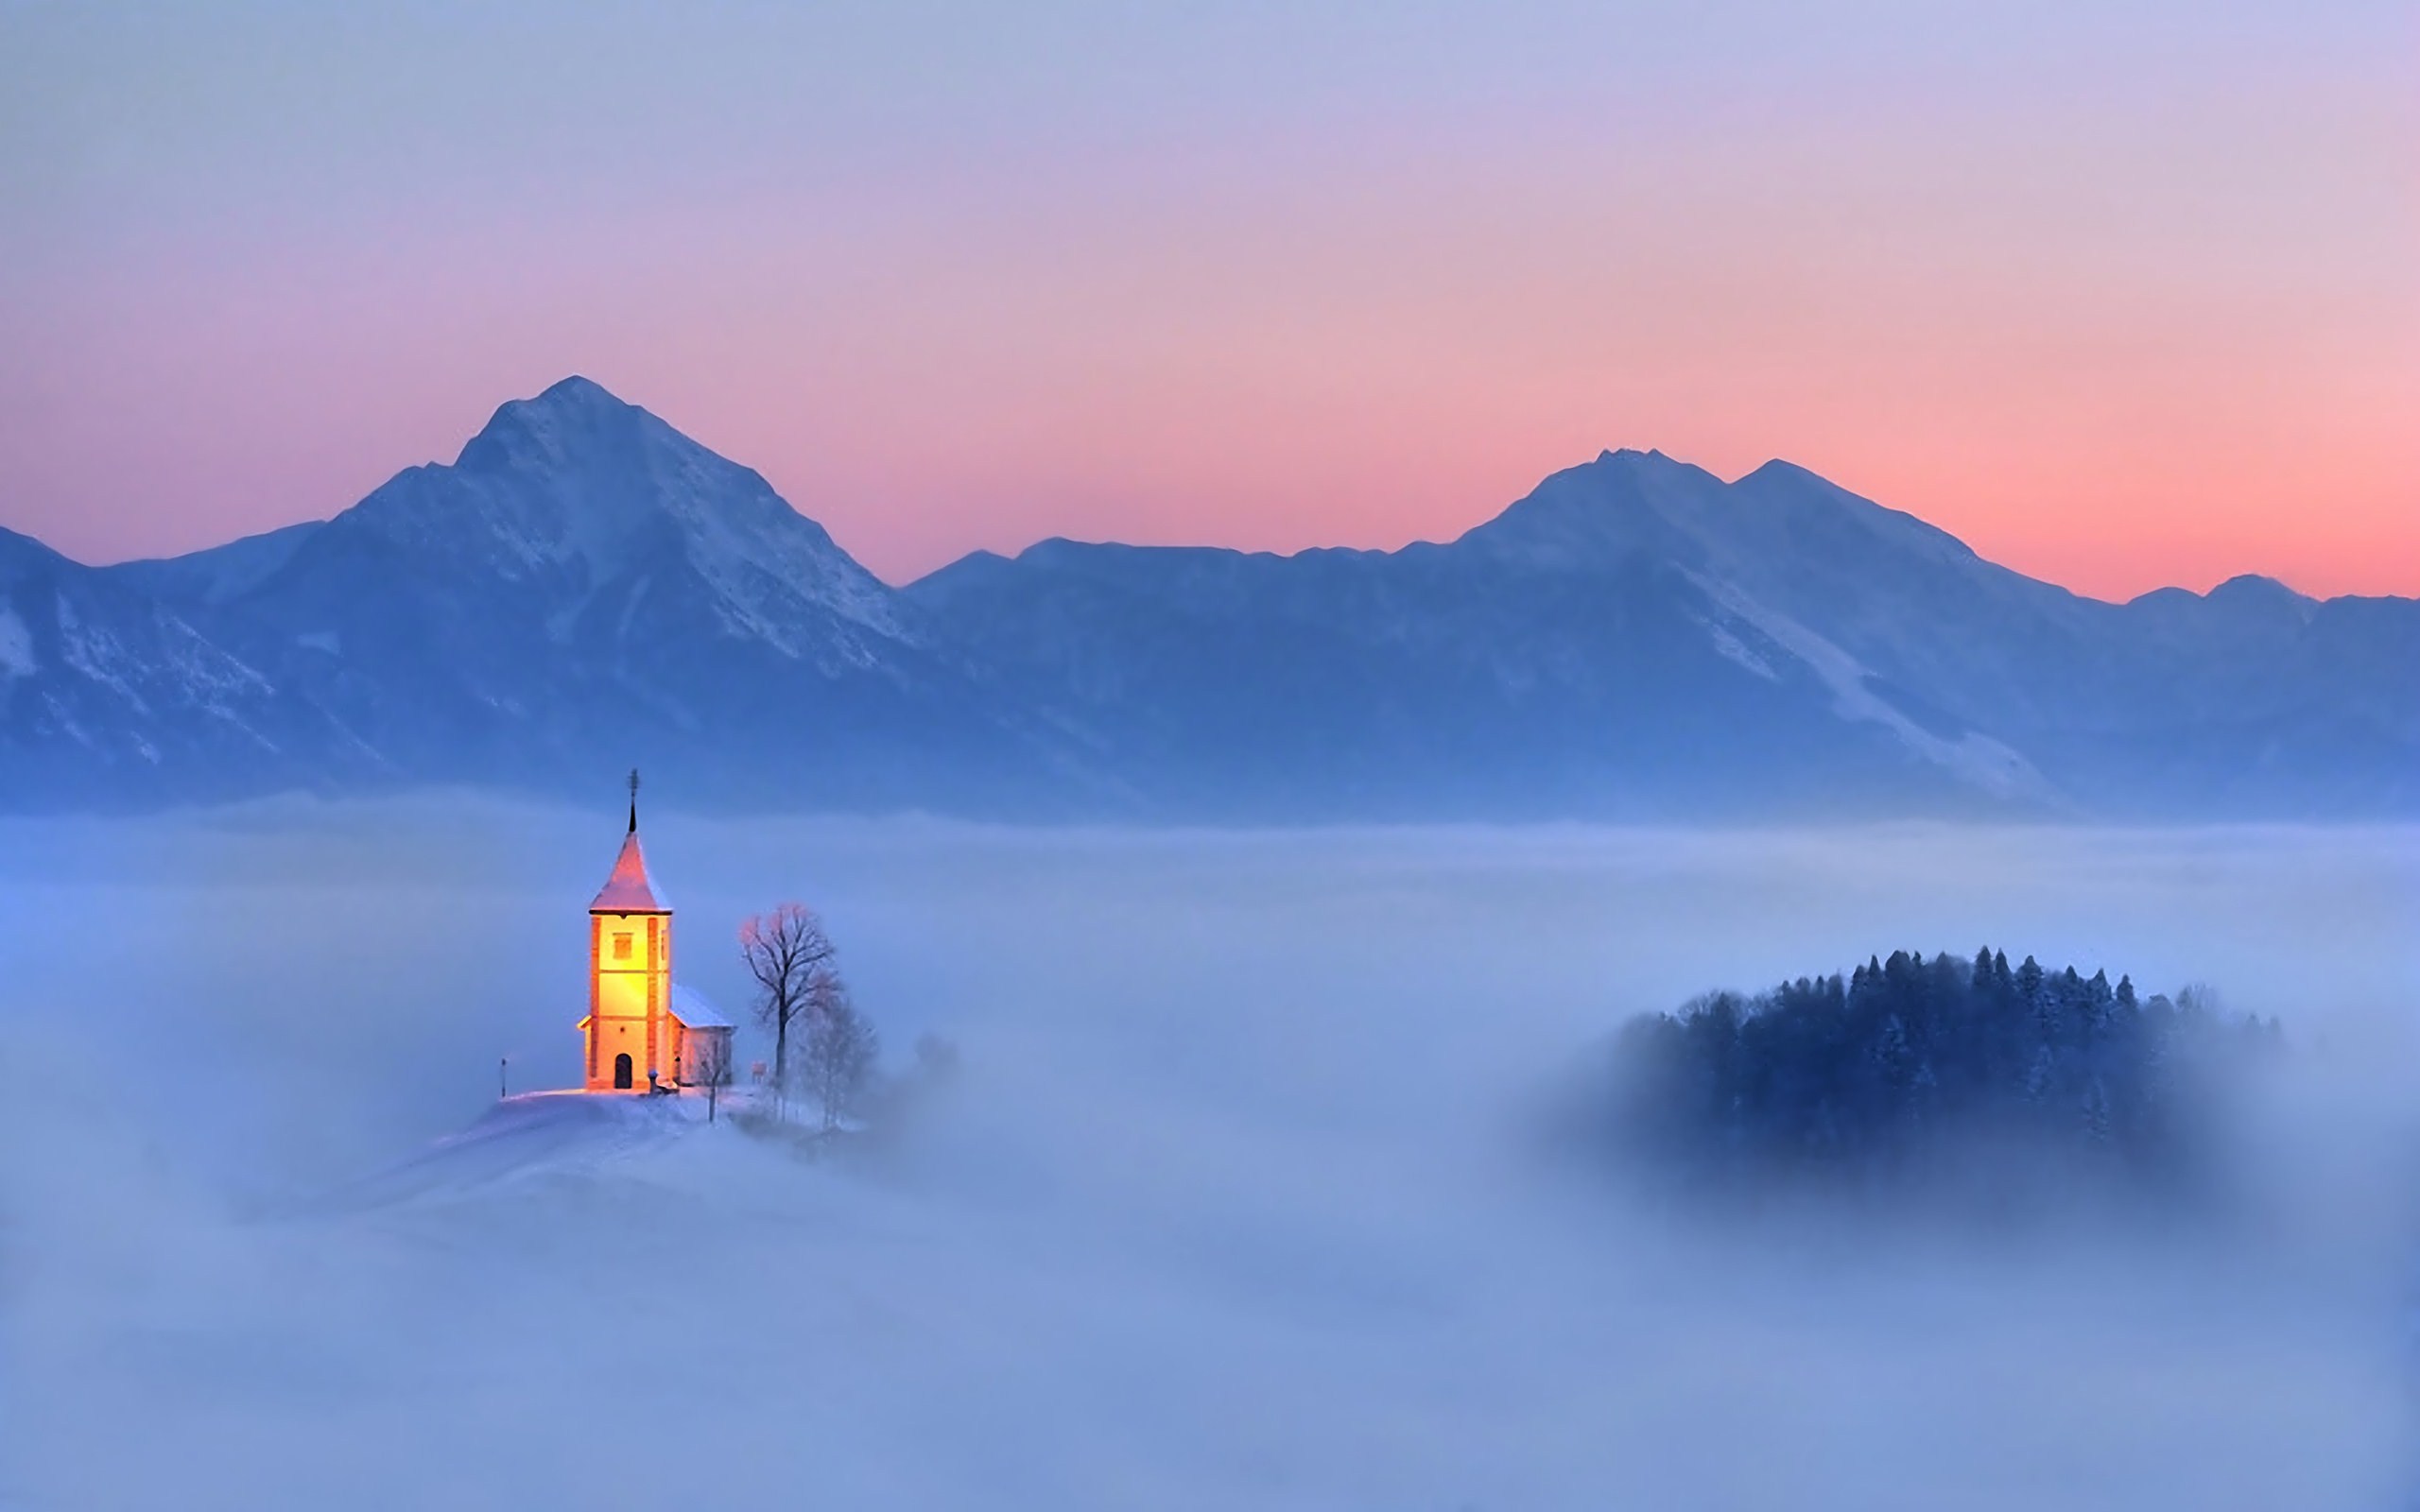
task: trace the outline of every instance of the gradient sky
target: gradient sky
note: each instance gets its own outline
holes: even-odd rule
[[[451,456],[498,403],[580,371],[761,472],[876,572],[902,580],[977,546],[1012,550],[1048,535],[1283,548],[1452,536],[1599,447],[1656,447],[1732,476],[1777,455],[1945,526],[1995,559],[2104,597],[2264,571],[2310,593],[2420,593],[2420,6],[2396,3],[1595,4],[1182,6],[425,4],[375,15],[325,5],[133,8],[0,2],[0,521],[89,561],[175,552],[343,507],[404,466]]]

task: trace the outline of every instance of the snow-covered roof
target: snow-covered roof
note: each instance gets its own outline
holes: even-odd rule
[[[606,884],[591,904],[591,913],[671,913],[671,904],[650,882],[637,832],[634,827],[628,833]]]
[[[728,1028],[734,1027],[731,1020],[695,990],[676,982],[670,988],[670,1011],[683,1025],[691,1029]]]

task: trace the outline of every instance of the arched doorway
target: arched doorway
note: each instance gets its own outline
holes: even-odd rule
[[[633,1086],[633,1063],[630,1053],[616,1054],[614,1064],[614,1086],[615,1090],[631,1090]]]

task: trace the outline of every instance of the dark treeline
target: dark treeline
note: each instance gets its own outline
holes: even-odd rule
[[[2203,1089],[2218,1061],[2277,1043],[2279,1025],[2249,1018],[2223,1022],[2205,988],[2140,998],[2130,978],[2045,970],[2030,956],[2013,969],[2002,952],[1984,950],[1971,959],[1898,952],[1842,975],[1797,979],[1749,998],[1722,991],[1629,1023],[1617,1040],[1620,1135],[1632,1144],[1699,1174],[1808,1169],[1887,1174],[1930,1153],[1975,1148],[1976,1136],[2024,1136],[2149,1172],[2173,1169],[2192,1156]]]

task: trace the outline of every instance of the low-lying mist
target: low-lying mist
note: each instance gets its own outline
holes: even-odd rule
[[[676,973],[735,1014],[747,1005],[733,933],[743,915],[795,897],[821,911],[893,1066],[926,1031],[956,1042],[960,1071],[879,1137],[814,1161],[723,1127],[384,1206],[319,1200],[477,1119],[496,1096],[575,1078],[589,900],[612,858],[619,818],[458,799],[0,825],[0,1026],[12,1058],[0,1131],[0,1504],[58,1507],[631,1505],[710,1495],[856,1507],[2362,1507],[2394,1503],[2411,1486],[2405,1309],[2420,974],[2420,835],[2409,830],[2100,831],[1922,826],[1787,832],[1441,829],[1243,833],[999,830],[920,820],[737,822],[649,815],[648,858],[677,908]],[[2290,1051],[2231,1136],[2243,1200],[2220,1219],[2183,1226],[2101,1211],[2010,1232],[1806,1211],[1715,1223],[1637,1204],[1620,1184],[1537,1157],[1529,1117],[1541,1091],[1634,1014],[1910,950],[1971,952],[1987,943],[2164,988],[2206,980],[2238,1010],[2282,1018]]]

